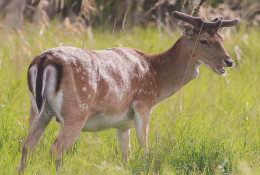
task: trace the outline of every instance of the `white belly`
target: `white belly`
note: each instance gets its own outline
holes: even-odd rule
[[[90,116],[86,122],[82,130],[82,131],[89,132],[95,132],[100,131],[111,128],[120,128],[125,129],[132,128],[135,126],[134,119],[134,114],[132,109],[128,109],[127,111],[120,115],[116,116],[110,116],[100,113]]]

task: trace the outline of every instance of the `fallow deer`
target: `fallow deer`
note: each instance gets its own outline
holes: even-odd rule
[[[126,159],[130,146],[129,133],[130,135],[130,129],[135,127],[139,143],[143,147],[145,152],[148,152],[148,132],[149,118],[151,110],[156,104],[171,96],[189,82],[198,76],[199,72],[199,66],[202,64],[211,69],[218,74],[224,74],[226,70],[222,67],[231,67],[234,63],[222,45],[223,39],[219,33],[219,29],[225,27],[230,27],[236,25],[239,21],[238,19],[230,20],[223,20],[217,18],[210,22],[206,22],[199,18],[190,16],[176,11],[172,16],[189,24],[183,25],[183,34],[171,48],[161,53],[155,54],[148,54],[136,49],[124,47],[112,48],[104,50],[89,50],[66,46],[59,47],[48,50],[37,56],[33,60],[29,67],[27,80],[31,104],[29,123],[29,133],[22,147],[22,152],[20,166],[20,174],[26,164],[27,155],[30,155],[40,137],[53,116],[56,116],[56,120],[61,123],[61,130],[55,141],[50,149],[50,153],[58,165],[63,153],[67,150],[79,135],[81,131],[92,132],[101,131],[110,128],[117,128],[117,137],[123,158]]]

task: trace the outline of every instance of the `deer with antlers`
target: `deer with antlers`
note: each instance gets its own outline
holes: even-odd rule
[[[122,47],[103,50],[88,50],[79,48],[64,46],[51,49],[46,51],[34,58],[28,69],[27,80],[31,103],[29,123],[29,133],[22,147],[22,152],[19,173],[23,172],[27,160],[40,137],[53,116],[56,116],[56,120],[61,123],[61,130],[50,149],[51,156],[55,161],[57,168],[60,164],[59,161],[65,151],[69,148],[79,135],[81,131],[91,132],[95,132],[111,128],[117,128],[117,137],[123,158],[126,159],[130,148],[130,142],[129,137],[131,128],[135,128],[139,143],[143,147],[145,152],[148,152],[148,129],[150,113],[153,106],[172,95],[189,82],[198,76],[199,72],[199,67],[201,64],[211,69],[218,74],[224,74],[226,70],[222,67],[231,67],[234,63],[222,45],[223,39],[219,33],[219,29],[225,27],[230,27],[238,24],[239,19],[229,20],[223,20],[217,18],[210,22],[205,22],[200,18],[194,17],[178,12],[174,12],[172,16],[189,24],[183,25],[183,34],[171,48],[161,53],[155,54],[147,54],[137,49]]]

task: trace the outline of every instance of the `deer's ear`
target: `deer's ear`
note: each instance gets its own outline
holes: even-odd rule
[[[193,38],[194,34],[195,36],[196,31],[194,27],[192,25],[188,24],[184,24],[182,27],[183,33],[184,36],[190,39]]]

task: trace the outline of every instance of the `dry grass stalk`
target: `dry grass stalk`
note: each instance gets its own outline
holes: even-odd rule
[[[65,26],[69,29],[77,33],[87,32],[89,39],[93,39],[92,28],[92,15],[96,15],[97,14],[97,10],[96,5],[94,0],[82,0],[81,8],[78,16],[76,17],[75,21],[71,23],[69,18],[66,18],[64,22]]]
[[[126,20],[127,12],[125,12],[124,17],[122,24],[122,32],[123,34],[125,30],[125,26]]]
[[[25,7],[25,0],[2,0],[1,2],[1,6],[3,13],[5,24],[8,28],[13,28],[17,30],[17,31],[21,30],[22,25],[23,21],[23,11]]]
[[[33,20],[37,25],[38,26],[39,26],[41,31],[45,30],[45,28],[49,26],[49,18],[47,12],[46,14],[46,10],[49,6],[49,4],[48,0],[40,0],[39,4],[38,5],[34,15]]]

